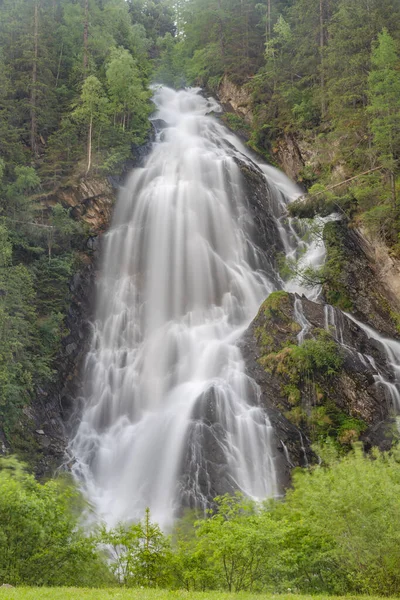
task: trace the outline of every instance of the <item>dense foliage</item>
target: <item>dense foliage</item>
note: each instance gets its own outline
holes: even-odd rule
[[[76,493],[63,483],[51,482],[41,486],[13,460],[2,461],[0,473],[0,580],[35,585],[121,585],[131,587],[159,587],[172,589],[271,592],[296,591],[306,593],[352,593],[396,595],[400,592],[399,557],[400,516],[398,506],[400,487],[400,467],[398,449],[389,454],[376,452],[372,457],[366,457],[358,446],[347,456],[339,458],[330,444],[318,449],[322,456],[322,465],[294,473],[293,487],[284,499],[272,500],[261,506],[239,495],[218,497],[208,518],[197,520],[194,514],[189,513],[179,521],[171,535],[166,536],[152,520],[148,510],[141,523],[119,524],[114,530],[105,527],[85,537],[77,525],[80,501]],[[106,556],[113,558],[106,567]]]
[[[0,460],[0,581],[16,584],[43,585],[87,585],[96,579],[99,586],[103,583],[110,583],[111,579],[104,561],[96,548],[95,538],[85,535],[78,525],[78,521],[82,506],[82,502],[77,492],[66,482],[51,481],[43,485],[37,482],[32,475],[27,474],[20,463],[11,458]]]

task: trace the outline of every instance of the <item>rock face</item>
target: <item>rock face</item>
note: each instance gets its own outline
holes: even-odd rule
[[[283,135],[277,142],[273,151],[278,163],[284,172],[292,179],[297,181],[301,172],[305,165],[305,159],[300,149],[299,144],[294,135],[289,133]]]
[[[282,242],[274,216],[274,192],[269,186],[264,176],[256,165],[250,162],[236,161],[243,176],[244,189],[247,206],[252,218],[253,224],[253,240],[263,251],[266,258],[266,262],[263,266],[272,280],[276,278],[276,267],[275,262],[277,254],[284,251]]]
[[[369,325],[383,334],[390,337],[399,337],[397,318],[400,308],[400,299],[396,292],[400,283],[400,277],[393,260],[391,262],[390,280],[383,268],[382,254],[376,255],[372,246],[356,229],[350,229],[345,221],[335,221],[326,225],[324,235],[325,244],[327,249],[327,262],[331,259],[335,261],[340,260],[340,270],[339,285],[344,292],[348,303],[348,309],[356,318]],[[324,289],[325,296],[329,299],[332,294],[332,287],[328,283]],[[390,261],[387,255],[386,262]]]
[[[296,181],[302,180],[301,174],[306,163],[312,165],[317,162],[317,158],[313,152],[312,144],[303,140],[299,140],[296,136],[291,133],[284,133],[276,142],[272,151],[278,165],[289,177]],[[251,126],[254,122],[253,103],[252,97],[250,91],[244,86],[235,85],[226,74],[222,79],[217,91],[217,97],[225,109],[229,112],[233,112]],[[248,139],[249,135],[247,132],[243,137]]]
[[[328,283],[324,285],[325,299],[347,311],[385,336],[400,338],[400,262],[388,254],[387,248],[375,240],[371,244],[365,232],[348,228],[346,221],[329,223],[326,227],[325,244],[327,248],[327,261],[340,259],[339,285],[335,287]],[[359,328],[336,309],[333,313],[337,323],[341,323],[342,341],[349,346],[344,352],[343,366],[338,374],[326,381],[317,382],[323,389],[323,395],[350,419],[360,419],[365,425],[364,430],[357,432],[368,446],[377,445],[388,448],[392,436],[392,407],[386,391],[376,383],[378,375],[369,364],[365,365],[361,356],[366,354],[374,360],[390,383],[393,379],[384,351],[373,344]],[[284,385],[282,377],[263,368],[259,361],[262,357],[262,351],[255,331],[263,327],[271,329],[271,324],[259,325],[261,310],[259,315],[240,343],[245,357],[248,371],[261,386],[265,404],[284,443],[290,449],[291,463],[302,464],[304,451],[299,453],[299,434],[305,439],[311,435],[310,424],[299,421],[301,411],[297,410],[298,429],[282,415],[292,412],[291,420],[296,413],[281,390]],[[274,143],[272,151],[279,165],[293,180],[302,181],[307,178],[306,167],[318,173],[320,167],[313,140],[300,139],[293,134],[287,133]],[[244,87],[236,86],[225,75],[218,90],[218,97],[222,104],[242,118],[250,125],[254,122],[251,96]],[[302,306],[311,325],[309,335],[314,331],[324,327],[325,309],[323,305],[310,303],[303,297]],[[270,224],[258,216],[258,207],[251,207],[259,236],[257,241],[261,248]],[[337,166],[331,180],[339,182],[346,178],[343,164]],[[302,400],[310,406],[315,400],[315,393],[302,389]],[[286,330],[282,344],[295,343],[296,335]],[[245,174],[247,182],[257,178],[251,171]],[[272,334],[279,339],[279,332],[275,329]],[[336,152],[335,148],[326,148],[326,152]]]
[[[93,315],[94,300],[95,266],[98,252],[88,249],[87,262],[73,277],[70,283],[70,289],[72,297],[65,323],[69,333],[62,341],[62,345],[56,361],[57,377],[53,383],[43,388],[39,388],[31,404],[24,409],[32,430],[25,432],[33,437],[33,447],[36,455],[32,458],[36,474],[40,477],[50,474],[66,460],[66,449],[68,442],[68,437],[65,425],[76,406],[76,400],[80,394],[80,373],[90,340],[90,321]],[[90,244],[94,244],[94,238],[90,238]]]
[[[374,342],[352,321],[336,309],[284,292],[274,292],[262,305],[257,316],[241,340],[240,344],[248,373],[261,388],[261,400],[270,416],[277,437],[287,448],[289,464],[303,466],[306,459],[312,460],[311,441],[317,441],[320,436],[330,435],[345,447],[360,438],[368,445],[377,444],[384,448],[388,447],[393,423],[391,406],[385,385],[376,382],[379,376],[390,382],[394,379],[382,348]]]
[[[220,102],[227,108],[234,111],[238,116],[244,119],[246,123],[251,124],[253,121],[252,105],[250,93],[243,87],[237,85],[230,81],[228,77],[225,74],[220,84],[217,92]]]
[[[60,202],[65,208],[72,208],[71,213],[74,219],[85,221],[90,227],[95,236],[106,230],[111,220],[112,210],[115,200],[115,190],[109,182],[103,178],[90,178],[86,179],[82,179],[77,183],[67,187],[62,187],[42,199],[42,205],[50,207]]]

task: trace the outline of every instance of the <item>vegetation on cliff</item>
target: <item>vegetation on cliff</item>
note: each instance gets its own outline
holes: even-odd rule
[[[278,385],[279,393],[274,395],[273,403],[289,421],[294,424],[315,443],[323,443],[328,439],[333,443],[339,452],[347,452],[353,444],[368,427],[367,420],[371,426],[371,419],[368,410],[360,411],[360,407],[355,405],[351,397],[349,379],[356,388],[357,392],[365,401],[370,392],[363,388],[362,382],[357,382],[355,372],[346,365],[346,350],[334,339],[335,331],[325,329],[323,308],[311,302],[305,307],[306,311],[317,307],[318,315],[314,315],[314,324],[308,323],[304,339],[298,340],[301,327],[296,319],[295,303],[301,300],[288,293],[280,291],[272,293],[263,303],[251,327],[256,347],[257,361]],[[271,380],[267,379],[266,388],[271,384]]]

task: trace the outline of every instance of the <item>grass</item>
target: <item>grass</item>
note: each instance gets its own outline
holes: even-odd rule
[[[182,590],[173,591],[161,590],[152,590],[122,589],[118,588],[106,589],[60,588],[26,588],[22,587],[12,589],[0,588],[0,600],[115,600],[183,600],[187,599],[200,600],[320,600],[332,599],[334,597],[325,595],[313,596],[290,594],[279,595],[263,594],[258,595],[246,593],[231,594],[218,592],[189,592]],[[379,600],[378,597],[345,596],[341,600]],[[338,596],[334,600],[340,600]]]

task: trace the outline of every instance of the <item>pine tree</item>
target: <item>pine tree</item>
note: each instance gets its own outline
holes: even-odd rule
[[[368,90],[369,100],[368,113],[370,117],[370,129],[372,134],[374,147],[380,163],[389,171],[391,178],[393,203],[396,204],[395,174],[400,156],[400,61],[396,51],[396,44],[386,28],[378,36],[377,44],[373,47],[371,63],[372,67],[368,79]]]
[[[92,163],[92,151],[94,130],[96,126],[106,122],[108,117],[107,108],[108,110],[107,101],[102,84],[94,75],[90,75],[85,81],[83,85],[79,104],[72,114],[73,118],[84,125],[87,131],[87,160],[86,175],[90,171]]]

